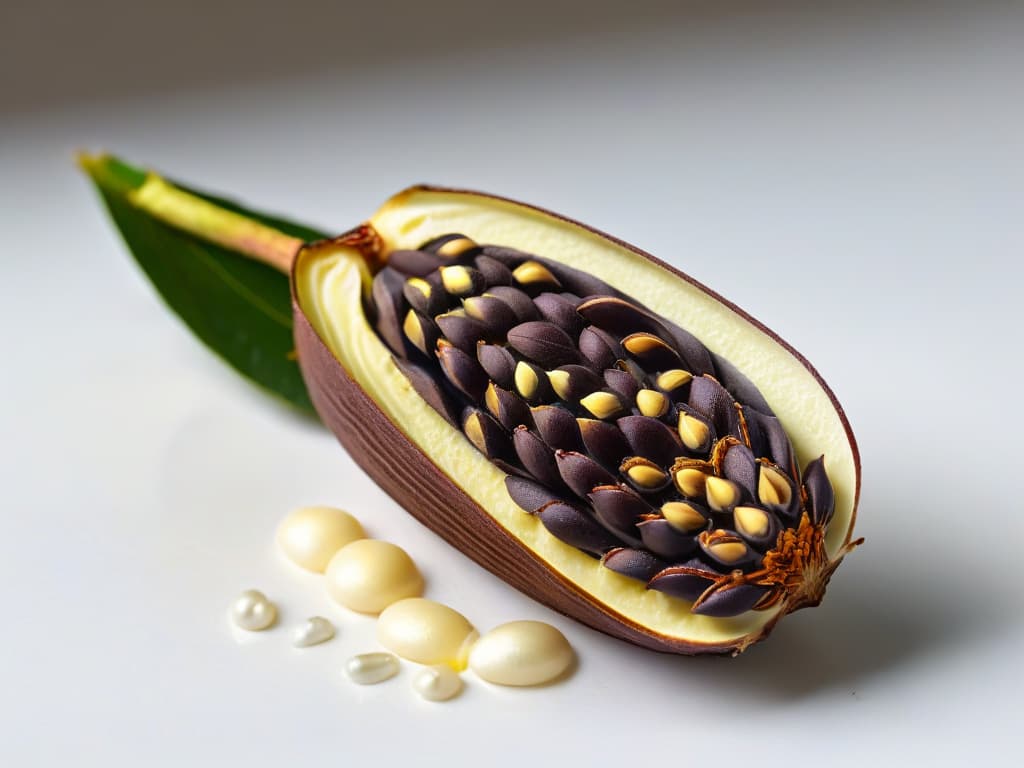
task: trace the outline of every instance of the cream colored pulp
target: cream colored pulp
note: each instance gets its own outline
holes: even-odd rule
[[[648,307],[693,332],[710,349],[730,360],[764,393],[791,436],[801,464],[824,453],[836,494],[836,513],[828,533],[828,550],[833,553],[847,540],[852,517],[856,480],[853,455],[839,416],[826,393],[799,361],[763,332],[703,292],[635,254],[581,228],[516,204],[457,193],[410,190],[388,201],[370,221],[385,242],[385,249],[413,248],[436,236],[457,230],[479,242],[497,243],[554,259],[593,274],[629,294],[642,298]],[[350,248],[334,247],[304,254],[296,274],[298,299],[319,335],[357,382],[375,399],[379,406],[429,458],[504,528],[550,566],[614,612],[653,631],[693,642],[721,644],[756,632],[776,615],[777,609],[721,619],[690,614],[689,603],[646,588],[639,582],[616,573],[550,535],[537,519],[525,513],[510,500],[503,483],[505,475],[432,409],[426,408],[365,319],[360,298],[371,280],[360,255]]]

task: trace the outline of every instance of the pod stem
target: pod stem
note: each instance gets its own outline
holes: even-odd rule
[[[302,239],[287,234],[241,214],[224,208],[176,186],[153,172],[143,172],[121,163],[111,156],[80,154],[78,160],[80,166],[94,178],[102,178],[107,182],[122,189],[131,204],[167,225],[265,264],[285,274],[289,274],[296,254],[304,243]]]

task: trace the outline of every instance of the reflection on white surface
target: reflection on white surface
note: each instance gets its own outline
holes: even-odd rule
[[[0,204],[4,357],[0,409],[4,534],[0,539],[0,764],[279,765],[306,754],[359,762],[514,765],[551,759],[708,762],[726,739],[734,759],[791,765],[795,753],[841,766],[906,754],[934,766],[997,761],[1014,743],[1023,601],[1007,575],[1016,554],[992,556],[991,541],[1015,542],[1023,530],[1014,494],[1013,385],[1024,373],[1014,342],[1020,311],[1024,153],[1017,76],[1024,65],[1019,4],[975,4],[739,9],[659,20],[633,13],[617,29],[610,11],[595,23],[533,37],[526,22],[488,48],[426,37],[417,57],[389,56],[386,38],[374,48],[373,66],[332,68],[318,53],[265,78],[217,77],[153,89],[100,90],[70,106],[40,96],[26,112],[0,107]],[[847,409],[865,460],[859,531],[868,541],[840,568],[823,606],[786,619],[770,640],[737,660],[672,658],[633,649],[556,616],[482,571],[408,517],[358,471],[326,432],[276,407],[210,357],[164,309],[128,258],[70,157],[76,146],[107,147],[187,180],[341,231],[398,188],[420,180],[482,188],[556,209],[625,238],[677,264],[765,321],[817,365]],[[372,621],[331,605],[318,577],[284,563],[273,551],[273,528],[287,510],[304,503],[337,504],[359,515],[369,533],[404,546],[424,569],[428,596],[461,610],[482,630],[518,617],[554,622],[579,651],[580,668],[568,682],[539,692],[496,689],[467,675],[465,692],[444,707],[427,707],[410,692],[411,664],[392,682],[362,690],[347,683],[341,670],[348,656],[376,650]],[[284,623],[240,647],[224,615],[231,598],[254,583],[276,600]],[[319,613],[336,622],[340,636],[317,653],[292,653],[286,623]],[[67,65],[81,85],[90,58]],[[417,747],[425,742],[447,745],[436,758]],[[476,15],[461,28],[489,32]],[[687,728],[697,701],[700,724]]]

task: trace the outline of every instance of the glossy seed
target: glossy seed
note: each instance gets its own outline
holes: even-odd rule
[[[458,236],[450,239],[445,242],[436,249],[436,253],[445,258],[452,259],[460,257],[479,246],[470,238],[463,236]]]
[[[446,344],[439,344],[437,348],[437,357],[441,368],[448,381],[473,402],[478,402],[483,395],[488,384],[488,379],[486,374],[474,358],[459,348]]]
[[[611,570],[628,577],[646,582],[657,573],[667,567],[666,563],[651,553],[641,549],[625,548],[617,548],[606,553],[602,559],[602,564]]]
[[[547,445],[553,450],[583,451],[583,444],[576,419],[570,411],[558,406],[542,405],[531,408],[531,415],[538,433]]]
[[[389,606],[381,613],[376,626],[376,636],[379,643],[390,651],[407,660],[426,665],[436,665],[443,664],[457,670],[465,669],[469,653],[479,634],[466,617],[447,605],[424,598],[411,598],[398,601]]]
[[[671,393],[683,387],[691,381],[693,377],[690,372],[682,369],[670,369],[659,374],[656,379],[656,385],[664,392]]]
[[[457,409],[448,394],[441,386],[436,376],[421,366],[396,357],[393,361],[409,382],[415,392],[427,402],[433,410],[454,426],[458,426],[458,418]]]
[[[389,653],[378,652],[358,655],[351,658],[346,663],[345,670],[350,680],[358,685],[370,685],[383,682],[397,675],[400,667],[397,657]]]
[[[645,311],[625,299],[611,296],[598,296],[585,300],[576,310],[592,325],[622,336],[637,332],[647,332],[656,333],[663,330],[662,326]]]
[[[622,339],[622,346],[647,370],[663,370],[667,368],[676,368],[681,362],[678,354],[666,341],[650,333],[642,332],[632,334]]]
[[[405,321],[402,325],[402,330],[413,346],[425,355],[432,355],[441,334],[439,329],[429,317],[426,317],[411,309],[405,314]]]
[[[521,285],[532,288],[541,287],[559,287],[561,284],[548,268],[539,262],[531,260],[523,263],[512,271],[513,278]]]
[[[507,341],[516,351],[547,369],[553,369],[563,365],[576,363],[579,357],[572,339],[561,329],[547,322],[541,321],[532,321],[515,326],[508,332]]]
[[[702,508],[690,502],[676,501],[669,501],[661,506],[660,511],[665,520],[677,530],[683,533],[692,533],[703,529],[707,524],[707,514]]]
[[[470,655],[469,663],[471,670],[482,679],[493,684],[508,686],[531,686],[547,684],[556,680],[570,669],[575,657],[573,650],[565,636],[551,625],[536,621],[516,621],[501,625],[484,634],[475,645]]]
[[[516,365],[516,361],[512,354],[504,347],[490,344],[478,344],[477,349],[477,359],[481,366],[490,378],[500,386],[508,388],[514,385],[514,373]]]
[[[603,419],[608,418],[622,411],[623,407],[619,398],[613,393],[605,391],[598,391],[580,399],[580,404],[595,417],[599,419]]]
[[[680,410],[678,424],[678,433],[684,445],[693,452],[703,452],[709,448],[712,434],[709,425],[701,418]]]
[[[576,495],[585,498],[597,486],[611,485],[616,483],[616,478],[594,460],[580,453],[560,450],[555,453],[556,462],[560,475],[563,480]]]
[[[518,426],[513,432],[513,445],[516,453],[525,469],[540,483],[550,488],[560,487],[560,475],[556,465],[554,455],[541,438],[524,426]]]
[[[740,502],[742,495],[740,490],[736,483],[721,477],[710,475],[705,480],[705,494],[709,507],[716,512],[723,512],[730,511]]]
[[[642,415],[655,418],[659,418],[665,415],[669,409],[670,403],[667,397],[662,393],[655,390],[647,389],[642,389],[637,393],[636,400],[637,407]]]
[[[641,491],[650,492],[659,490],[665,487],[669,481],[669,476],[661,467],[642,457],[631,457],[622,462],[620,469],[634,487]]]
[[[618,545],[616,537],[600,525],[589,515],[572,505],[555,501],[541,508],[536,514],[548,531],[558,539],[571,546],[596,554],[600,554]]]

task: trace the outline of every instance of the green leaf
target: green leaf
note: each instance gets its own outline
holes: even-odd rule
[[[224,199],[174,185],[112,157],[81,157],[81,165],[91,177],[131,253],[168,306],[180,317],[202,342],[244,376],[305,412],[314,412],[294,354],[289,278],[285,273],[254,259],[267,256],[247,252],[253,234],[246,228],[247,239],[234,236],[240,226],[256,225],[256,237],[266,237],[265,250],[272,250],[279,266],[287,264],[299,243],[327,237],[316,229],[251,210]],[[156,184],[157,205],[151,205],[140,190],[148,191]],[[189,218],[198,207],[201,217]],[[175,214],[179,208],[186,212],[180,217]]]

